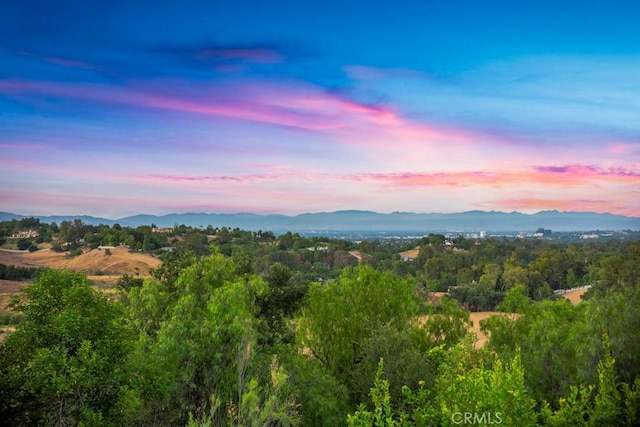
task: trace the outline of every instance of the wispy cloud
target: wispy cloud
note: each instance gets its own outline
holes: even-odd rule
[[[239,71],[244,71],[246,66],[259,65],[280,64],[295,57],[296,53],[290,48],[273,44],[224,44],[205,42],[204,43],[178,44],[160,46],[150,49],[151,53],[159,54],[183,66],[202,68],[220,72]]]
[[[349,78],[356,80],[375,81],[392,78],[402,78],[402,79],[418,77],[424,77],[425,74],[414,70],[395,68],[383,68],[367,66],[350,65],[343,68]]]
[[[349,175],[349,178],[359,181],[374,181],[387,183],[402,187],[424,186],[429,187],[476,187],[508,188],[516,186],[527,186],[538,185],[546,187],[556,187],[577,186],[595,182],[616,182],[632,185],[637,183],[640,178],[640,170],[633,168],[624,168],[620,167],[607,169],[591,165],[570,165],[566,166],[541,166],[533,167],[523,170],[470,171],[448,172],[422,172],[386,173],[365,173]]]
[[[23,51],[22,55],[35,58],[42,61],[59,66],[67,68],[76,69],[95,71],[99,71],[101,67],[82,60],[73,59],[65,57],[55,56],[46,56],[40,55],[30,52]]]
[[[40,152],[44,150],[48,150],[52,149],[48,146],[40,144],[32,144],[26,143],[14,142],[12,143],[0,143],[0,150],[14,151],[19,152]]]
[[[283,126],[323,133],[327,136],[358,145],[376,145],[400,147],[409,142],[424,144],[435,141],[468,144],[473,139],[464,130],[436,126],[409,120],[391,106],[359,103],[308,84],[295,83],[287,85],[282,84],[246,83],[242,84],[226,83],[203,85],[196,91],[191,87],[183,91],[179,83],[132,84],[128,86],[120,86],[100,84],[75,84],[40,81],[0,80],[0,93],[15,95],[26,94],[45,97],[53,96],[97,104],[118,104],[136,108],[152,109],[257,122],[270,125]]]
[[[564,189],[568,187],[577,187],[594,184],[612,183],[630,187],[636,185],[640,176],[640,170],[628,168],[620,168],[604,169],[589,165],[571,165],[569,166],[543,166],[533,167],[523,171],[507,170],[490,172],[478,171],[436,172],[360,173],[350,173],[307,171],[294,168],[272,172],[228,175],[197,175],[163,174],[132,175],[125,178],[141,182],[156,183],[196,184],[219,183],[304,182],[319,182],[363,184],[381,184],[390,185],[399,190],[404,188],[412,191],[416,187],[454,187],[458,188],[473,187],[485,189],[512,189],[518,187],[536,187],[543,191],[547,189]]]

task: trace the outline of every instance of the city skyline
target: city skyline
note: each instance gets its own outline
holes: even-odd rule
[[[475,210],[534,212],[545,210],[606,212],[640,218],[640,38],[634,18],[640,9],[634,2],[537,2],[520,6],[506,1],[430,3],[410,0],[396,4],[363,2],[208,2],[191,0],[172,5],[143,2],[47,2],[11,0],[0,5],[0,158],[0,210],[25,215],[90,215],[113,218],[144,213],[160,215],[176,212],[287,214],[355,209],[382,212],[457,212]]]

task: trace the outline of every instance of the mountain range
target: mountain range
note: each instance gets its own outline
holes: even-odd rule
[[[617,215],[606,213],[543,211],[533,214],[525,214],[517,212],[479,211],[470,211],[458,213],[422,213],[394,212],[389,214],[354,210],[331,212],[308,213],[292,216],[277,214],[260,215],[248,213],[226,214],[204,213],[176,213],[159,216],[153,215],[137,215],[114,219],[110,219],[83,215],[73,216],[34,216],[44,223],[71,221],[79,217],[84,223],[94,225],[102,224],[109,225],[118,224],[132,227],[154,224],[159,227],[171,227],[181,224],[194,227],[223,227],[240,228],[246,230],[263,230],[278,233],[289,231],[296,232],[354,232],[358,231],[375,232],[475,232],[483,230],[497,232],[529,232],[542,228],[557,231],[628,230],[640,230],[640,218]],[[10,213],[0,212],[0,221],[25,218],[26,216]]]

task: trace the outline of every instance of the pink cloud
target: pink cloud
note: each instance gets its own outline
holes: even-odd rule
[[[47,82],[13,81],[0,81],[0,92],[12,94],[31,93],[77,99],[90,102],[120,104],[124,104],[129,106],[168,110],[237,119],[293,127],[310,130],[321,130],[335,127],[336,123],[329,118],[316,115],[304,115],[294,110],[288,110],[271,107],[267,104],[239,99],[217,99],[213,97],[208,100],[189,99],[185,97],[166,95],[139,88],[110,87],[96,84],[67,84]]]
[[[632,168],[613,168],[605,169],[590,165],[571,165],[569,166],[535,167],[522,170],[507,170],[487,172],[481,171],[435,172],[418,173],[414,172],[398,173],[374,173],[352,174],[351,178],[358,181],[364,181],[368,180],[388,183],[401,186],[429,186],[462,187],[483,186],[497,188],[507,188],[519,185],[536,185],[565,187],[582,185],[593,182],[614,182],[632,184],[636,184],[640,178],[640,171]]]
[[[609,151],[613,154],[619,155],[623,155],[635,153],[640,153],[640,143],[614,143],[609,146]]]
[[[181,88],[179,84],[158,84],[154,87],[136,85],[129,87],[107,86],[99,84],[75,84],[47,82],[15,81],[0,81],[0,92],[11,94],[38,94],[68,98],[95,103],[122,104],[137,108],[147,108],[248,121],[295,128],[322,133],[337,140],[357,145],[377,145],[388,146],[392,143],[396,146],[445,140],[451,143],[467,143],[472,141],[472,136],[463,130],[425,124],[408,120],[392,107],[358,103],[314,87],[295,83],[288,85],[268,85],[258,84],[226,85],[222,96],[219,89],[213,86],[204,87],[196,93],[177,93],[175,87]]]
[[[614,183],[624,185],[635,185],[640,177],[640,171],[628,168],[618,168],[604,169],[589,165],[572,165],[559,167],[533,167],[522,170],[505,170],[489,172],[479,171],[431,172],[367,173],[351,173],[329,172],[289,169],[283,169],[261,173],[229,175],[203,175],[157,174],[137,175],[126,178],[135,181],[160,184],[164,183],[187,184],[230,183],[291,182],[313,182],[380,183],[392,185],[397,188],[434,187],[480,187],[498,189],[508,189],[516,187],[563,188],[590,185],[594,183]]]

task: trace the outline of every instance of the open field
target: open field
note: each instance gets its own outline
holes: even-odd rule
[[[59,253],[49,250],[44,250],[33,252],[18,252],[0,251],[0,263],[8,265],[27,267],[46,267],[58,269],[67,269],[91,275],[96,272],[100,272],[105,275],[120,276],[124,274],[133,274],[137,272],[144,276],[148,275],[149,269],[159,266],[162,262],[151,255],[139,253],[132,253],[123,247],[110,249],[112,255],[106,255],[104,250],[97,249],[88,251],[74,258],[68,258],[66,253]]]
[[[11,265],[23,267],[45,267],[59,269],[67,269],[85,273],[90,281],[99,289],[105,289],[112,288],[120,276],[127,274],[133,275],[138,274],[143,277],[148,277],[150,269],[157,267],[161,264],[160,260],[150,255],[130,252],[124,247],[110,249],[111,255],[106,255],[104,250],[91,250],[73,258],[68,258],[66,253],[59,253],[49,250],[42,250],[34,252],[16,252],[0,250],[0,264]],[[19,292],[26,282],[20,282],[4,280],[0,280],[0,313],[7,311],[7,305],[11,295]]]

